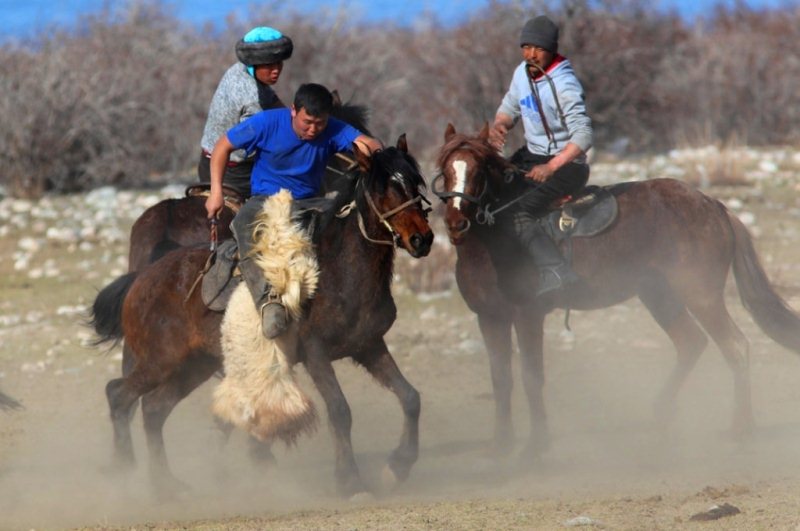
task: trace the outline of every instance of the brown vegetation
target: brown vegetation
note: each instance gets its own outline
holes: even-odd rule
[[[516,45],[521,20],[541,10],[541,2],[514,3],[496,2],[457,27],[442,27],[436,20],[422,21],[412,29],[384,25],[354,26],[345,8],[322,12],[312,20],[283,11],[275,4],[253,9],[247,23],[231,19],[220,33],[196,29],[175,19],[159,2],[135,4],[122,14],[103,13],[83,20],[78,29],[50,32],[36,41],[0,45],[0,183],[11,195],[36,197],[47,191],[74,191],[104,184],[141,186],[158,178],[193,180],[199,142],[210,98],[222,73],[235,59],[232,45],[249,27],[266,23],[280,28],[294,38],[296,49],[276,90],[286,102],[300,83],[313,80],[338,89],[345,99],[368,105],[372,110],[371,130],[384,139],[408,133],[411,149],[424,161],[432,159],[448,120],[468,131],[491,119],[520,57]],[[690,25],[675,15],[655,12],[644,0],[606,0],[598,4],[577,0],[550,14],[562,25],[561,51],[572,60],[582,80],[595,126],[596,145],[601,149],[655,150],[673,146],[738,141],[752,145],[798,143],[800,64],[800,9],[787,7],[770,11],[751,11],[742,4],[733,9],[718,9],[710,18]]]

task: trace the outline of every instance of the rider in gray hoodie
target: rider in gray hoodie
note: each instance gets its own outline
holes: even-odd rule
[[[591,121],[586,113],[583,90],[568,60],[558,53],[558,28],[547,16],[539,16],[528,21],[522,29],[520,40],[523,62],[515,69],[510,87],[499,107],[490,134],[490,141],[495,148],[502,151],[507,133],[522,118],[526,144],[512,156],[511,162],[526,171],[526,177],[537,183],[536,188],[526,194],[520,202],[520,209],[514,214],[513,227],[523,246],[527,249],[540,273],[537,296],[577,281],[577,277],[565,261],[558,248],[537,222],[537,218],[543,215],[553,200],[576,192],[586,184],[590,173],[585,154],[592,144],[592,130]]]

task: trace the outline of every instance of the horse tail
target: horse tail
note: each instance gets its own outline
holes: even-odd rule
[[[131,272],[117,278],[98,293],[92,307],[90,324],[94,329],[98,337],[93,344],[98,345],[111,341],[115,347],[123,337],[122,322],[122,309],[125,298],[136,276],[136,272]]]
[[[7,395],[0,391],[0,410],[7,410],[12,409],[17,410],[22,409],[25,407],[16,400]]]
[[[779,295],[771,284],[754,248],[751,236],[742,222],[732,214],[728,213],[735,240],[735,254],[733,264],[733,270],[742,303],[762,330],[771,338],[783,346],[800,354],[800,318]]]

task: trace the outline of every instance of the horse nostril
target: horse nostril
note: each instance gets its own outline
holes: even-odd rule
[[[464,232],[468,227],[468,220],[466,219],[461,219],[456,226],[456,230],[459,232]]]
[[[413,249],[419,249],[421,244],[423,243],[423,240],[422,236],[418,233],[416,233],[409,239]]]

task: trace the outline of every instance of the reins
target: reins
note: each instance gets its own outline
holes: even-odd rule
[[[556,89],[551,77],[537,64],[528,64],[526,75],[532,94],[536,101],[535,103],[548,139],[548,153],[550,153],[550,147],[558,148],[554,135],[548,124],[541,102],[542,102],[538,89],[529,70],[536,69],[545,77],[551,89],[558,114],[563,127],[567,129],[566,119],[558,98]]]
[[[477,197],[467,193],[452,191],[437,190],[437,184],[444,178],[444,174],[440,171],[434,179],[432,183],[432,192],[444,202],[451,198],[456,197],[461,198],[477,206],[477,211],[475,217],[475,221],[481,225],[493,225],[497,214],[519,202],[529,194],[538,188],[538,185],[531,187],[523,193],[506,203],[499,206],[495,209],[491,210],[489,205],[485,199],[489,189],[488,180],[484,182],[484,186],[480,193]],[[522,171],[516,168],[505,168],[503,179],[506,184],[510,183],[522,174],[524,175]]]
[[[210,226],[210,237],[209,254],[204,265],[203,269],[199,272],[197,277],[190,288],[183,302],[186,303],[189,299],[198,285],[211,268],[214,261],[213,259],[216,254],[218,243],[218,218],[213,218],[209,220]]]
[[[421,194],[384,213],[379,211],[372,198],[360,181],[358,187],[361,191],[369,208],[378,219],[379,223],[383,225],[386,229],[393,237],[391,240],[380,240],[370,237],[367,233],[362,213],[357,207],[355,199],[340,209],[336,216],[339,218],[345,218],[356,208],[358,227],[363,237],[368,241],[375,244],[392,246],[393,247],[397,245],[397,233],[388,221],[391,217],[409,207],[419,203],[424,202],[430,205],[430,201]],[[431,209],[429,208],[424,209],[426,215]]]

